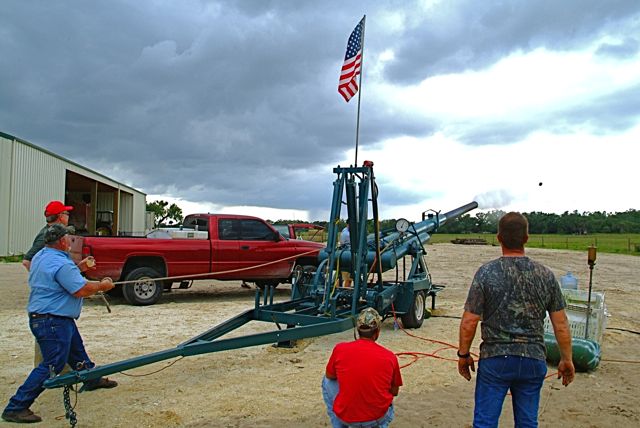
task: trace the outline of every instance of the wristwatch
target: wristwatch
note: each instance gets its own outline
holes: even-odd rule
[[[468,352],[465,354],[460,354],[459,349],[457,352],[457,355],[459,358],[466,359],[470,357],[470,353]]]

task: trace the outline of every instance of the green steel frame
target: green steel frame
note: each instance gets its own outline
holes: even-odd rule
[[[305,272],[292,283],[291,301],[273,303],[274,287],[267,287],[262,293],[256,291],[254,307],[191,339],[170,349],[88,369],[79,370],[53,377],[45,382],[45,388],[66,387],[70,385],[173,358],[196,355],[267,344],[282,343],[340,332],[353,328],[357,312],[372,306],[384,316],[405,315],[414,309],[416,293],[434,296],[442,288],[433,285],[424,259],[425,251],[423,245],[429,238],[429,234],[446,221],[477,207],[476,203],[468,204],[448,213],[430,218],[412,226],[410,232],[378,231],[377,189],[373,172],[373,163],[365,162],[363,167],[334,168],[337,177],[334,186],[326,249],[319,256],[319,265],[315,272]],[[222,338],[227,334],[253,321],[274,324],[276,330],[230,338]],[[408,275],[400,280],[396,269],[396,282],[382,282],[382,272],[397,267],[397,261],[408,255],[413,259]],[[341,218],[342,205],[346,205],[350,235],[350,245],[339,249],[337,221]],[[340,270],[350,270],[354,282],[352,288],[340,287]],[[367,237],[367,222],[371,202],[375,232]],[[367,281],[371,273],[378,276],[375,282]]]

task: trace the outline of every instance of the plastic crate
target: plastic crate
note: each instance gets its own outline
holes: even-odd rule
[[[592,292],[590,310],[588,335],[585,336],[588,306],[588,291],[569,289],[561,289],[567,305],[566,310],[567,316],[572,337],[576,338],[592,340],[600,344],[606,327],[607,319],[607,315],[604,292]],[[553,334],[553,327],[547,314],[544,325],[545,332]]]

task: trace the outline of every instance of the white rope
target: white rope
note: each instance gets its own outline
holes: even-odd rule
[[[238,272],[251,270],[297,258],[299,257],[317,252],[319,250],[315,249],[303,253],[258,265],[242,268],[216,272],[208,272],[197,274],[174,276],[155,278],[150,278],[150,280],[157,281],[194,278],[216,275],[221,275]],[[114,282],[114,285],[123,285],[139,283],[140,279],[136,280],[122,281]]]

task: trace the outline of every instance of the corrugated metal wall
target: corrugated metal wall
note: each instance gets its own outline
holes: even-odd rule
[[[45,223],[43,209],[48,202],[55,199],[65,201],[65,179],[68,170],[118,189],[127,191],[131,196],[131,203],[126,206],[122,205],[119,209],[119,215],[127,220],[129,225],[121,225],[119,230],[144,230],[146,203],[146,195],[136,190],[105,177],[21,140],[12,138],[8,135],[0,133],[0,256],[22,254],[28,250],[36,234]],[[104,206],[108,210],[113,210],[113,193],[106,197],[97,197],[97,207]]]
[[[13,141],[0,136],[0,254],[8,255],[9,221],[9,210],[11,198],[11,190],[12,186],[11,181]]]
[[[30,146],[16,141],[11,141],[4,139],[3,143],[9,142],[12,147],[12,157],[9,161],[11,174],[8,205],[3,206],[3,212],[6,208],[8,231],[5,255],[22,254],[28,250],[36,234],[45,223],[44,218],[44,207],[50,201],[56,199],[64,201],[65,193],[65,166],[64,162]]]

